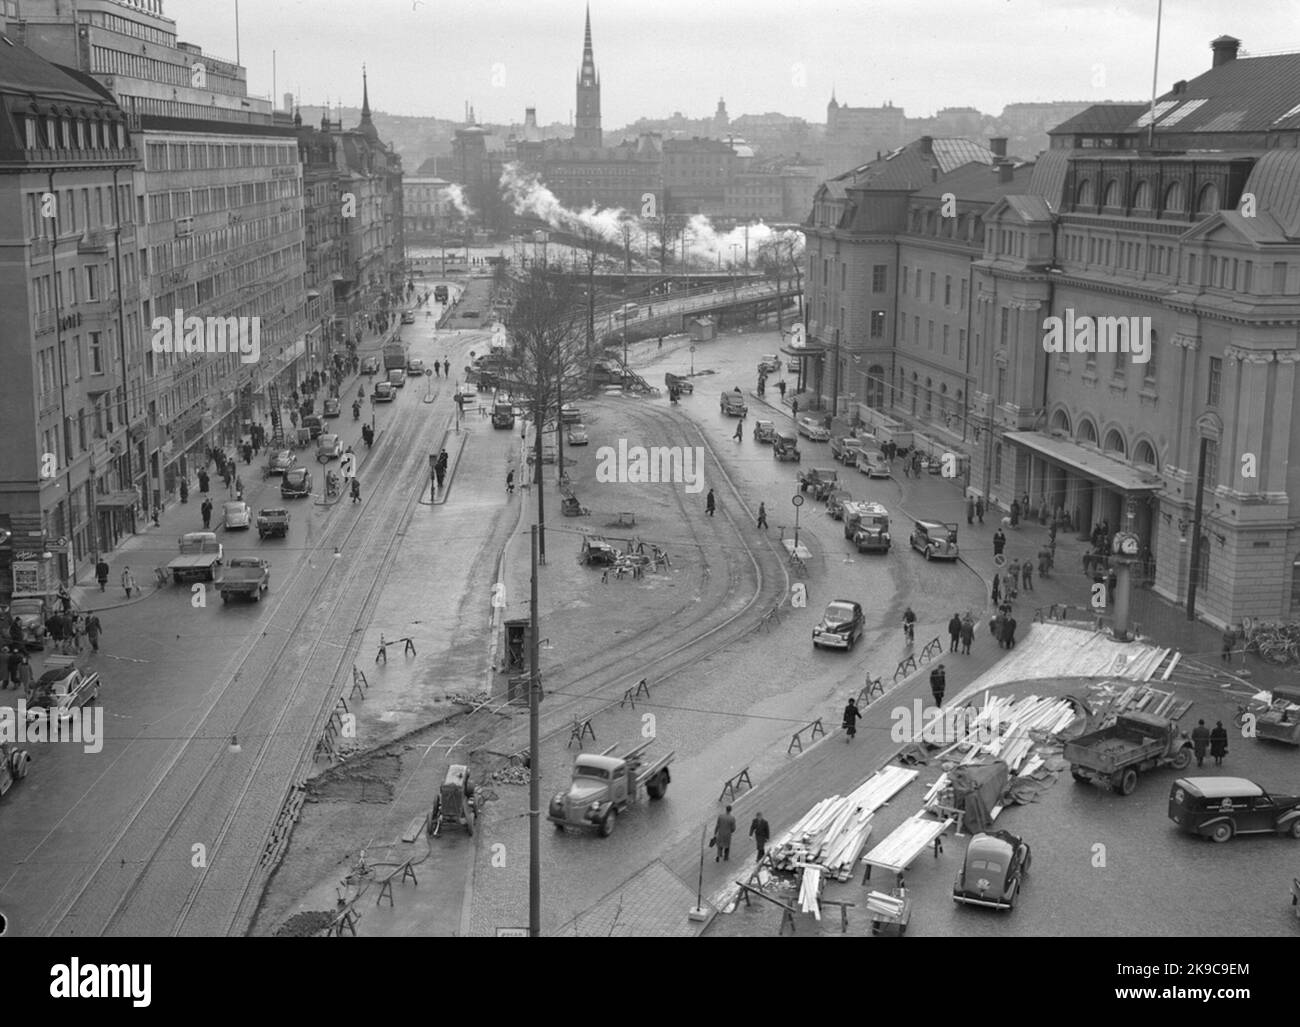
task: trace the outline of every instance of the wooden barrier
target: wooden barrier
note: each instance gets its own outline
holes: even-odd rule
[[[801,753],[803,749],[803,741],[801,736],[805,730],[809,732],[808,738],[809,742],[817,737],[825,735],[825,730],[820,717],[814,721],[797,730],[793,735],[787,750],[788,755],[797,748]]]
[[[589,736],[594,743],[596,736],[590,718],[582,719],[575,717],[572,724],[570,738],[566,748],[570,748],[574,741],[578,742],[580,750],[582,747],[584,738]]]
[[[376,906],[385,898],[390,902],[390,909],[395,905],[392,890],[394,878],[401,873],[401,883],[405,883],[408,878],[418,887],[418,883],[411,860],[409,859],[391,871],[380,883],[379,895],[376,900]]]
[[[400,643],[404,643],[404,655],[408,655],[412,656],[416,655],[416,650],[411,637],[403,637],[391,641],[387,641],[382,633],[381,638],[374,662],[377,663],[382,659],[385,664],[387,663],[387,646]]]
[[[877,696],[883,698],[885,694],[882,678],[878,676],[874,678],[868,676],[866,682],[857,695],[857,701],[860,706],[867,705]]]
[[[747,766],[725,782],[718,800],[720,802],[729,797],[734,800],[742,785],[746,788],[753,788],[749,773],[749,767]]]
[[[630,704],[634,710],[636,705],[635,700],[639,697],[650,698],[650,694],[647,679],[643,678],[633,687],[626,690],[620,704],[620,709]]]
[[[915,654],[909,654],[907,657],[899,662],[892,680],[896,683],[900,677],[904,677],[910,672],[918,669]]]
[[[925,663],[943,653],[943,648],[939,637],[936,637],[924,647],[920,656],[920,662]]]
[[[366,689],[369,687],[365,674],[354,664],[352,671],[353,677],[352,688],[349,694],[349,698],[354,698],[360,691],[360,696],[364,701]]]

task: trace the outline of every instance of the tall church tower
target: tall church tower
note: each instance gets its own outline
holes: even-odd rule
[[[582,62],[576,88],[576,119],[574,141],[575,145],[598,148],[603,146],[600,106],[600,82],[595,68],[592,44],[589,5],[587,11]]]

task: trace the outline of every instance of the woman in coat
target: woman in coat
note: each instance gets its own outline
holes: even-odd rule
[[[1210,731],[1210,751],[1215,761],[1215,766],[1221,766],[1223,757],[1228,753],[1228,734],[1221,721],[1216,721],[1216,727]]]

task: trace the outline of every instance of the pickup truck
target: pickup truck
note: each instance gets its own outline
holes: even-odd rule
[[[260,602],[262,592],[269,589],[269,563],[262,559],[250,557],[232,558],[218,584],[223,603],[228,603],[232,597],[244,597]]]
[[[94,702],[100,691],[100,675],[96,672],[83,670],[77,666],[75,657],[67,655],[52,655],[46,658],[44,671],[31,687],[27,700],[27,715],[29,722],[53,716],[64,722],[72,717],[73,711]]]
[[[739,389],[721,393],[720,402],[720,412],[728,416],[742,417],[747,413],[747,406]]]
[[[215,568],[221,565],[223,558],[223,547],[217,540],[214,532],[192,532],[184,535],[178,541],[179,555],[168,564],[167,570],[171,572],[174,581],[179,584],[188,581],[211,581],[215,579]]]
[[[653,742],[647,741],[620,756],[611,755],[618,745],[612,746],[600,753],[580,754],[576,757],[568,790],[559,792],[550,800],[548,817],[561,832],[565,827],[594,828],[605,838],[613,833],[618,815],[636,801],[642,787],[651,800],[662,799],[671,779],[668,767],[674,756],[674,751],[651,762],[643,753]]]
[[[1136,788],[1138,773],[1166,764],[1180,771],[1191,765],[1193,754],[1191,737],[1179,728],[1177,721],[1140,712],[1120,714],[1111,726],[1082,735],[1064,745],[1063,756],[1070,763],[1071,776],[1078,782],[1108,785],[1125,797]]]
[[[290,515],[287,509],[281,508],[268,508],[260,510],[257,519],[257,527],[259,538],[283,538],[289,533]]]

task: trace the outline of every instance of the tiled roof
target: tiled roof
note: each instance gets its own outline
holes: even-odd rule
[[[1032,164],[1023,163],[1015,166],[1012,181],[1004,183],[1000,181],[995,169],[985,163],[974,161],[964,165],[928,184],[916,194],[920,197],[936,198],[950,192],[960,200],[969,202],[994,201],[1006,195],[1025,192],[1032,172]]]
[[[1285,127],[1300,128],[1300,52],[1258,57],[1241,57],[1228,61],[1188,82],[1182,93],[1165,93],[1157,102],[1173,104],[1156,122],[1157,135],[1168,125],[1170,131],[1185,132],[1231,131],[1254,132]],[[1198,100],[1203,101],[1189,112],[1185,110]]]
[[[69,72],[39,56],[35,52],[0,34],[0,93],[27,95],[34,93],[39,97],[63,99],[72,102],[86,102],[101,103],[105,100],[102,93],[88,86]]]
[[[1149,108],[1149,104],[1139,103],[1102,103],[1094,105],[1050,129],[1048,135],[1072,135],[1113,134],[1123,132]]]
[[[946,174],[969,163],[974,162],[991,165],[994,158],[993,152],[983,145],[964,138],[935,138],[932,142],[933,154],[939,165],[941,174]]]
[[[1047,221],[1051,219],[1052,212],[1047,203],[1042,197],[1030,195],[1006,195],[1007,205],[1018,214],[1024,221]]]
[[[933,138],[931,142],[931,155],[922,154],[920,138],[877,159],[838,176],[850,188],[914,190],[927,186],[933,182],[933,170],[937,168],[942,175],[972,162],[991,165],[995,157],[987,147],[964,138]]]
[[[1028,191],[1031,195],[1041,196],[1053,210],[1061,209],[1063,197],[1064,185],[1069,166],[1070,150],[1062,149],[1049,149],[1038,156],[1029,184]]]

